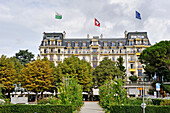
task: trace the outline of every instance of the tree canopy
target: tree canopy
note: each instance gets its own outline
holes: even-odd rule
[[[116,66],[119,67],[120,70],[124,72],[124,76],[126,76],[126,70],[124,66],[123,67],[124,60],[123,62],[123,57],[119,56],[119,58],[117,60]]]
[[[156,73],[160,78],[160,82],[162,79],[162,75],[164,76],[164,80],[166,80],[170,81],[170,79],[167,78],[170,78],[170,41],[162,41],[158,43],[157,43],[154,45],[150,47],[149,47],[142,51],[141,55],[139,57],[141,63],[145,64],[144,70],[145,69],[147,75],[151,77]]]
[[[34,59],[34,54],[33,54],[30,52],[28,52],[28,48],[27,50],[21,50],[17,53],[16,53],[15,57],[21,62],[21,64],[25,66],[25,64],[29,63],[30,62],[33,57]]]
[[[16,70],[15,69],[14,64],[10,59],[3,55],[2,55],[0,59],[0,84],[3,84],[3,86],[5,89],[6,90],[2,93],[6,93],[4,92],[8,93],[8,97],[10,92],[14,87],[13,84],[17,82],[18,82],[18,78],[16,74]]]
[[[27,88],[27,89],[36,93],[37,94],[39,92],[47,91],[52,88],[54,87],[54,75],[53,77],[54,72],[54,68],[50,68],[50,66],[49,61],[44,61],[39,59],[35,61],[27,64],[26,65],[21,71],[21,76],[20,76],[22,81],[21,82],[23,87]],[[37,100],[37,95],[36,97],[36,102]]]
[[[116,67],[114,62],[112,61],[110,61],[112,60],[107,58],[109,57],[105,57],[95,69],[94,71],[94,75],[98,86],[99,86],[103,85],[106,80],[112,80],[116,77],[123,77],[124,75],[123,76],[123,71],[120,70],[119,67]]]
[[[85,91],[89,91],[92,85],[92,72],[93,70],[89,62],[85,61],[86,60],[81,60],[78,58],[72,55],[71,57],[67,58],[64,59],[63,63],[61,62],[58,64],[57,69],[57,76],[59,76],[55,78],[59,79],[56,81],[61,82],[63,79],[63,77],[67,77],[69,76],[70,78],[74,78],[79,81],[78,82],[78,83],[83,86],[83,90]]]

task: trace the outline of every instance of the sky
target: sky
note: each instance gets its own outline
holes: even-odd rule
[[[66,32],[66,38],[86,38],[88,33],[91,39],[94,36],[99,36],[103,33],[103,38],[124,38],[124,31],[133,32],[137,31],[140,32],[148,32],[148,37],[152,45],[153,45],[157,42],[164,40],[170,40],[170,0],[0,0],[0,56],[5,54],[8,58],[16,55],[14,54],[20,51],[18,50],[24,50],[28,49],[28,51],[33,53],[36,57],[39,53],[39,46],[42,40],[43,32]],[[55,19],[55,15],[56,11],[62,15],[62,19],[60,20]],[[97,18],[101,26],[99,27],[94,26],[94,18]],[[135,18],[135,11],[138,11],[141,15],[141,20]]]

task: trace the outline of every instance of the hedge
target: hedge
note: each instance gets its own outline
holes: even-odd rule
[[[12,105],[0,105],[0,113],[73,113],[73,110],[71,105],[24,105],[18,104],[14,105],[10,104]]]
[[[143,108],[142,110],[141,106],[138,105],[137,107],[137,105],[133,106],[126,105],[124,106],[120,106],[114,105],[116,106],[111,106],[110,113],[143,113]],[[170,106],[146,106],[145,111],[145,113],[169,113],[170,109]]]

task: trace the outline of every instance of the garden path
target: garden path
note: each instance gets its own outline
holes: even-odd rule
[[[98,105],[98,102],[84,102],[84,103],[83,107],[82,107],[80,112],[78,113],[105,113],[102,108]]]

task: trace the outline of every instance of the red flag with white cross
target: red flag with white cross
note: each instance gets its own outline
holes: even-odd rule
[[[95,17],[95,26],[96,26],[100,27],[100,23]]]

